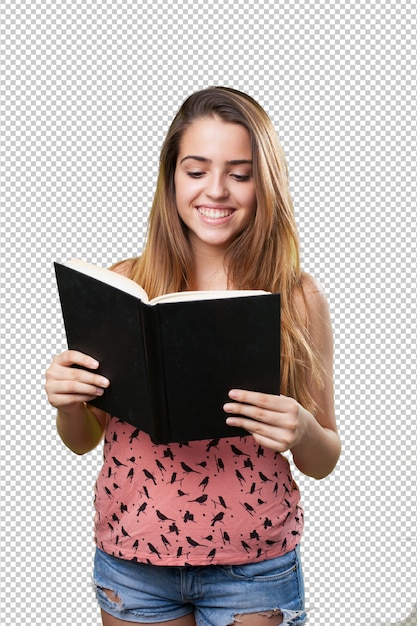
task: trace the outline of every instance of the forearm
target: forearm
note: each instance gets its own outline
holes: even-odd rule
[[[341,446],[339,435],[331,429],[322,427],[316,420],[311,413],[307,413],[306,421],[307,423],[306,433],[302,440],[295,446],[291,450],[295,464],[300,471],[309,476],[319,479],[323,478],[330,474],[335,467],[340,456]]]
[[[102,426],[91,408],[83,403],[73,410],[59,410],[57,414],[56,422],[58,434],[65,445],[76,454],[81,455],[90,451],[96,447],[102,438],[104,430]]]

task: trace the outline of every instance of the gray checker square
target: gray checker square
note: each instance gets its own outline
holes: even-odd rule
[[[1,197],[2,505],[2,625],[76,626],[99,625],[100,619],[91,583],[93,550],[93,487],[101,462],[100,448],[82,458],[71,454],[59,441],[43,387],[44,373],[53,355],[65,349],[65,338],[53,274],[53,262],[76,257],[104,266],[140,253],[146,237],[146,222],[155,186],[159,150],[171,119],[187,94],[216,83],[244,90],[260,101],[273,120],[285,148],[300,234],[303,267],[318,278],[328,294],[334,326],[336,405],[344,452],[334,474],[319,482],[296,473],[306,511],[306,527],[302,547],[310,625],[416,626],[416,320],[416,5],[409,0],[329,2],[200,2],[79,0],[15,2],[1,1]]]

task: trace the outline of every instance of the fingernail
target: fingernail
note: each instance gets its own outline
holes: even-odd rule
[[[102,395],[104,393],[104,389],[100,387],[99,387],[97,388],[96,389],[96,395]]]

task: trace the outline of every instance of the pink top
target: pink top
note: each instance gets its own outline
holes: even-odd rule
[[[300,542],[303,525],[303,512],[299,504],[299,490],[292,477],[287,459],[280,454],[259,446],[251,436],[189,442],[185,444],[155,445],[147,434],[113,417],[108,422],[104,446],[104,463],[95,486],[95,537],[98,548],[117,557],[160,565],[178,565],[237,564],[276,557],[290,551]]]

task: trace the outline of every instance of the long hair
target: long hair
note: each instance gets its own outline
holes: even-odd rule
[[[306,306],[300,307],[300,301],[305,304],[300,265],[298,236],[288,182],[288,169],[284,153],[272,123],[265,111],[253,98],[239,91],[223,87],[213,87],[194,93],[186,99],[174,119],[161,149],[159,175],[149,220],[147,242],[142,256],[131,261],[129,276],[142,285],[151,298],[161,294],[193,288],[193,260],[187,230],[180,218],[176,207],[174,177],[181,140],[184,133],[196,119],[219,117],[222,121],[245,126],[250,136],[257,203],[256,212],[250,224],[231,244],[226,254],[229,284],[235,289],[261,289],[281,293],[281,389],[284,394],[296,398],[305,408],[314,411],[316,407],[308,389],[312,379],[321,387],[321,368],[307,332]]]

